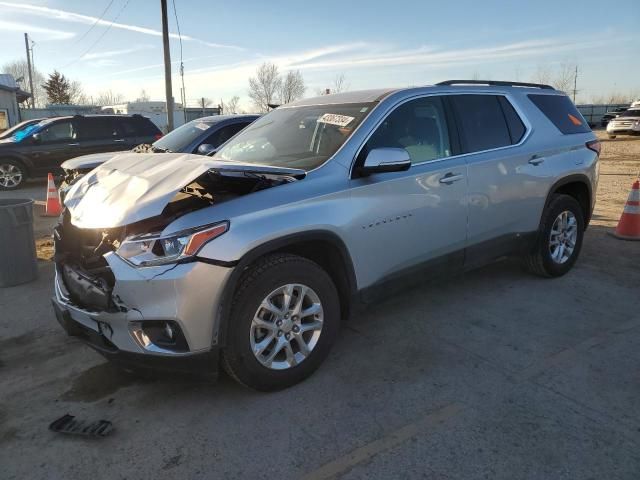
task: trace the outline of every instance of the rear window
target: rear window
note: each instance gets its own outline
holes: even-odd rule
[[[621,117],[640,117],[640,109],[636,109],[632,110],[627,110],[619,115]]]
[[[152,137],[162,132],[148,119],[143,117],[114,117],[119,130],[123,136],[127,137],[146,136]]]
[[[549,95],[531,94],[527,96],[549,120],[564,134],[572,134],[590,132],[590,128],[585,120],[568,97],[563,95]]]
[[[498,97],[494,95],[482,95],[470,94],[468,95],[456,95],[451,97],[456,113],[458,121],[462,128],[462,134],[465,153],[481,151],[512,145],[511,135],[501,106]]]

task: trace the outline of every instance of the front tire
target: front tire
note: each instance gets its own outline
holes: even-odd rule
[[[7,190],[14,190],[21,187],[26,179],[26,171],[23,165],[16,161],[9,159],[0,159],[0,191]]]
[[[289,387],[303,380],[312,374],[326,358],[337,336],[340,323],[340,308],[337,290],[329,275],[317,264],[305,258],[288,254],[273,254],[260,259],[243,274],[233,300],[228,326],[227,346],[222,353],[222,363],[228,374],[241,384],[260,391],[273,391]]]
[[[545,277],[558,277],[567,273],[576,262],[580,252],[584,235],[584,215],[582,209],[576,199],[568,195],[560,194],[554,194],[544,211],[534,247],[525,257],[525,265],[528,270],[535,274]]]

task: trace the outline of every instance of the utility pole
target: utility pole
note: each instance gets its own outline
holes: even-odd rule
[[[165,84],[166,96],[167,122],[168,133],[174,129],[174,105],[172,93],[171,64],[167,12],[167,0],[161,0],[162,32],[164,56]]]
[[[573,100],[574,105],[576,100],[577,86],[578,68],[577,64],[575,68],[574,80],[573,99]]]
[[[30,49],[29,44],[29,38],[27,33],[24,33],[27,59],[28,69],[28,73],[30,89],[31,99],[31,105],[32,109],[35,108],[33,80]]]

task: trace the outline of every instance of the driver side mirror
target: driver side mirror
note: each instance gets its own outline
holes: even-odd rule
[[[35,133],[31,136],[32,142],[38,144],[42,142],[42,139],[40,133]]]
[[[202,144],[197,148],[197,153],[201,155],[211,155],[217,151],[217,148],[210,144]]]
[[[376,173],[392,172],[407,171],[411,166],[411,159],[409,154],[404,148],[375,148],[368,153],[363,166],[359,169],[360,174],[364,176]]]

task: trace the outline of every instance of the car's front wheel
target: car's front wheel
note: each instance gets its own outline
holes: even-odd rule
[[[240,383],[258,390],[267,391],[282,389],[298,383],[313,373],[327,356],[339,330],[340,320],[339,298],[336,288],[329,275],[317,264],[305,258],[288,254],[275,254],[264,257],[244,272],[233,300],[228,326],[227,345],[222,354],[225,370]]]
[[[0,190],[13,190],[18,188],[22,185],[26,178],[26,172],[23,166],[18,162],[8,159],[0,159]]]
[[[552,197],[543,214],[534,248],[525,256],[525,266],[532,272],[539,275],[549,277],[558,277],[568,272],[574,265],[581,249],[584,233],[584,215],[581,207],[575,198],[562,194],[557,194]]]

